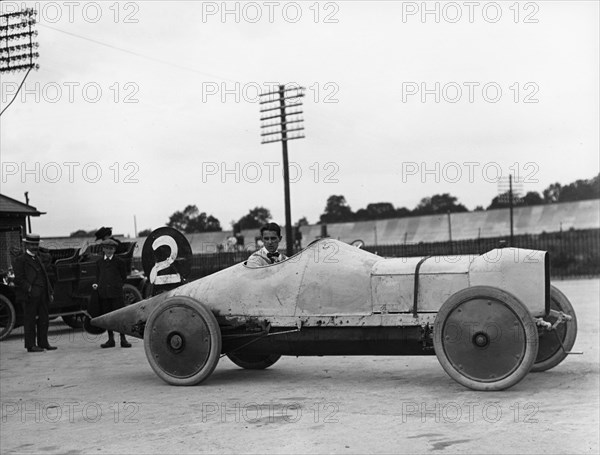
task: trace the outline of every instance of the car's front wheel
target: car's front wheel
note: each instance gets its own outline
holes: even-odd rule
[[[577,319],[573,307],[567,297],[559,290],[555,287],[551,285],[551,310],[563,313],[570,316],[570,320],[565,321],[552,330],[540,329],[539,340],[539,348],[536,360],[531,370],[533,372],[540,372],[548,370],[558,365],[567,357],[567,353],[572,349],[576,339],[577,333]],[[544,320],[553,324],[557,321],[557,317],[552,314]]]
[[[448,375],[461,384],[471,389],[483,391],[494,391],[506,389],[516,384],[527,375],[536,359],[538,348],[538,337],[536,325],[526,306],[514,296],[500,289],[488,286],[474,286],[455,293],[444,303],[436,317],[434,325],[434,347],[437,358]]]
[[[167,383],[173,385],[195,385],[205,380],[213,371],[217,364],[220,357],[222,343],[220,328],[214,315],[206,306],[191,297],[183,296],[177,296],[165,300],[154,309],[147,320],[144,331],[144,345],[146,356],[150,365],[156,374]]]

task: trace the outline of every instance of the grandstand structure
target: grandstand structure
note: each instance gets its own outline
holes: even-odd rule
[[[366,246],[414,244],[442,242],[455,241],[483,238],[509,237],[510,232],[509,208],[483,211],[408,217],[369,221],[362,221],[327,224],[327,236],[349,243],[361,239]],[[572,230],[600,229],[600,199],[513,208],[514,235],[551,233]],[[193,254],[212,254],[242,249],[248,251],[253,251],[257,248],[255,241],[258,236],[258,230],[243,230],[244,242],[243,248],[233,245],[233,231],[227,231],[185,234],[192,248]],[[41,246],[56,248],[79,248],[88,242],[93,243],[94,238],[43,238]],[[322,235],[322,226],[317,224],[300,227],[303,247]],[[146,237],[128,238],[115,236],[125,241],[137,241],[138,246],[134,252],[134,257],[140,257]],[[280,245],[286,245],[284,237]]]

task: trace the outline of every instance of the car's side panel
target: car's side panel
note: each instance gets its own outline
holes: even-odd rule
[[[546,252],[542,251],[512,248],[494,249],[483,255],[477,256],[471,265],[469,272],[469,286],[487,285],[499,288],[512,294],[525,304],[533,316],[541,316],[545,313],[546,295],[545,283],[547,278],[545,272]]]
[[[443,257],[385,259],[378,262],[373,268],[371,280],[373,291],[373,312],[412,312],[414,308],[415,280],[417,280],[417,312],[433,312],[438,311],[444,301],[454,293],[468,286],[468,269],[473,258],[469,256],[453,256]]]
[[[375,263],[381,258],[341,242],[333,241],[317,242],[313,247],[317,254],[306,254],[308,260],[303,268],[303,275],[297,301],[296,316],[310,316],[345,315],[360,314],[367,315],[372,313],[370,273]],[[315,262],[314,257],[320,258]]]

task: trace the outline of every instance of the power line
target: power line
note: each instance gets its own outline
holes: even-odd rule
[[[100,45],[105,47],[132,55],[152,61],[180,69],[198,74],[231,82],[237,82],[237,81],[229,78],[199,71],[199,70],[176,64],[137,52],[126,49],[77,34],[39,23],[40,26],[71,36]]]

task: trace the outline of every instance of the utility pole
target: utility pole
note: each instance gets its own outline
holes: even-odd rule
[[[289,257],[293,255],[293,248],[290,194],[288,153],[287,142],[290,140],[304,138],[301,114],[304,112],[300,109],[302,105],[300,98],[304,96],[304,87],[292,87],[288,88],[280,84],[278,90],[261,94],[259,103],[261,107],[261,129],[262,144],[277,142],[282,142],[284,181],[285,225],[286,245],[286,255]]]
[[[498,185],[499,192],[498,201],[501,202],[507,203],[509,207],[510,227],[510,241],[509,246],[514,246],[514,215],[513,213],[514,205],[520,201],[520,196],[522,192],[521,184],[516,181],[517,187],[513,188],[513,178],[512,174],[509,174],[508,179],[503,178],[499,180]]]
[[[448,225],[448,231],[449,239],[450,253],[452,256],[453,252],[452,236],[451,219],[451,214],[450,210],[447,211]]]
[[[31,221],[30,216],[27,216],[27,222],[28,232],[26,233],[31,233]],[[29,201],[28,192],[25,192],[24,194],[25,196],[26,204],[29,205]]]

